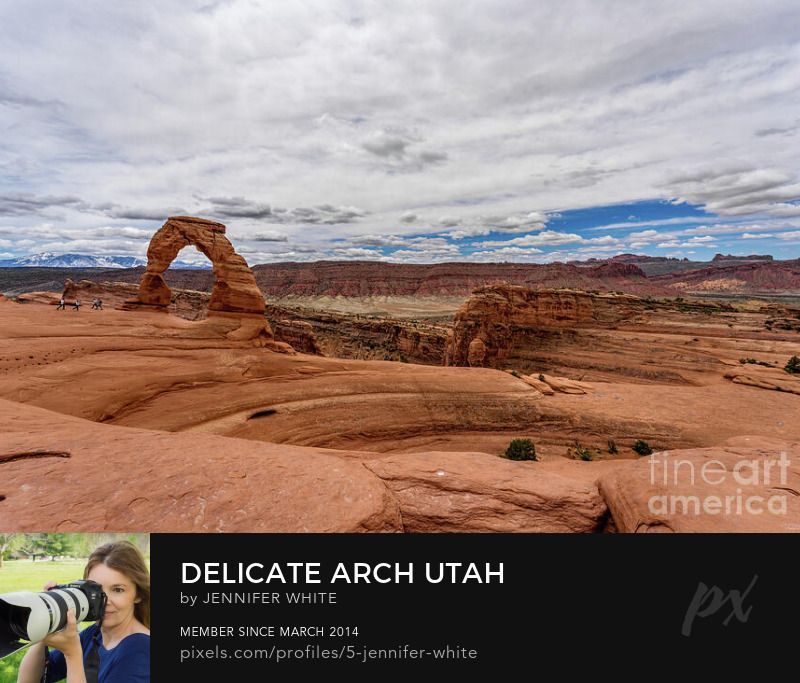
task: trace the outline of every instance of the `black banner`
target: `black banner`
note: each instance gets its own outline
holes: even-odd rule
[[[624,656],[627,649],[653,650],[666,658],[660,666],[671,666],[692,655],[706,656],[717,644],[745,659],[765,650],[789,656],[797,631],[786,627],[786,614],[796,614],[800,599],[791,552],[797,544],[796,536],[676,535],[184,535],[153,535],[152,558],[154,608],[153,671],[155,680],[174,680],[178,675],[201,680],[247,680],[321,670],[357,675],[382,671],[482,673],[562,661],[565,647],[576,652],[570,667],[586,665],[595,657]]]

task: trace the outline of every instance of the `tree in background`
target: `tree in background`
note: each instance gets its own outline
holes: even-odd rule
[[[25,537],[23,534],[15,533],[0,533],[0,569],[2,569],[5,555],[12,552],[18,548],[24,543]]]
[[[75,552],[75,535],[64,533],[42,533],[29,535],[30,543],[27,549],[30,554],[37,555],[49,556],[55,559],[56,557],[73,555]]]

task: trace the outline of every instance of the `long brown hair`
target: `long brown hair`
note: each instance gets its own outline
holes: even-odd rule
[[[134,614],[137,620],[147,628],[150,629],[151,600],[150,574],[142,554],[134,544],[127,540],[108,543],[97,548],[91,555],[87,563],[84,573],[84,579],[88,578],[89,573],[96,566],[102,564],[123,574],[133,582],[136,588],[136,595],[139,600],[134,606]]]

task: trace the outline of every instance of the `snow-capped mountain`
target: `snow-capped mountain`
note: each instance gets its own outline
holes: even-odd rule
[[[70,268],[130,268],[147,265],[146,259],[128,256],[100,256],[80,254],[56,254],[51,251],[13,259],[0,260],[0,267],[47,267]],[[205,269],[210,268],[210,264],[193,264],[177,261],[171,264],[171,268]]]

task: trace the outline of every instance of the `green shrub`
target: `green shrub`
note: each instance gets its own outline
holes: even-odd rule
[[[789,360],[784,368],[787,373],[794,374],[800,374],[800,357],[794,355]]]
[[[518,439],[513,439],[502,456],[508,459],[517,461],[530,460],[534,461],[538,460],[533,442],[529,439]]]
[[[544,375],[540,373],[538,376],[539,381],[544,382],[545,382],[545,378]]]
[[[653,453],[653,449],[646,441],[642,440],[637,440],[634,445],[633,448],[634,451],[641,456],[645,456],[649,455]]]
[[[608,449],[607,449],[609,454],[616,454],[618,453],[618,449],[616,444],[614,440],[609,440],[608,443]]]
[[[591,461],[593,458],[591,453],[588,448],[583,447],[580,443],[576,442],[574,448],[574,457],[583,461]]]
[[[762,361],[752,358],[740,358],[739,360],[740,364],[751,364],[760,365],[766,367],[774,367],[772,364],[766,361]]]
[[[513,376],[517,378],[521,378],[521,376],[519,372],[515,370],[512,370],[510,374]]]

